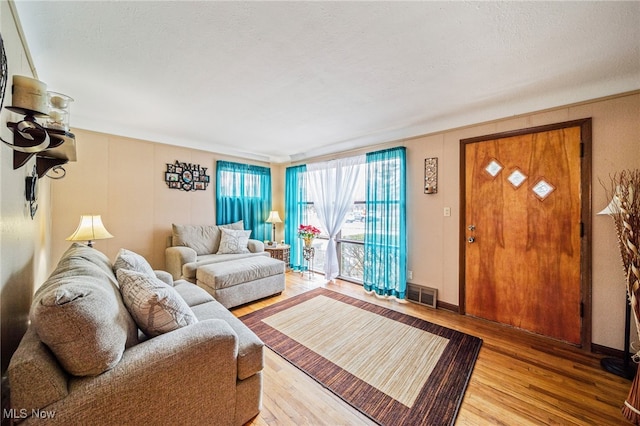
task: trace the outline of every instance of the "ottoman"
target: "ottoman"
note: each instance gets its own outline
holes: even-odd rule
[[[205,290],[226,308],[234,307],[266,297],[281,293],[285,288],[285,265],[283,261],[264,256],[256,256],[200,266],[196,272],[196,284]]]

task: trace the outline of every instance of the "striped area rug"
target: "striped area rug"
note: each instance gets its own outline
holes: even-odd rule
[[[385,425],[453,425],[482,343],[481,339],[401,313],[322,288],[318,288],[246,315],[239,318],[248,326],[274,351],[376,422]]]

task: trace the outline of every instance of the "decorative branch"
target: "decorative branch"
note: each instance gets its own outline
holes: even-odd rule
[[[612,206],[614,211],[612,215],[616,231],[620,253],[626,278],[628,296],[633,309],[636,326],[640,333],[640,325],[639,321],[640,311],[638,304],[640,297],[640,216],[640,170],[625,170],[611,176],[611,192],[607,191],[607,196],[613,200]],[[639,357],[640,352],[634,356]]]
[[[640,170],[627,170],[611,177],[612,189],[610,196],[614,199],[614,212],[611,216],[614,220],[622,260],[627,282],[627,290],[637,329],[640,335],[640,308],[639,304],[640,298],[640,256],[639,252],[640,242]],[[640,370],[638,370],[627,398],[621,411],[624,417],[635,425],[640,424]],[[637,364],[640,360],[640,352],[636,352],[633,359]]]

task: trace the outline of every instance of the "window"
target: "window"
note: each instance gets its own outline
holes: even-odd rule
[[[367,173],[359,173],[353,193],[354,200],[336,237],[336,245],[339,269],[338,274],[339,278],[362,283],[367,291],[374,292],[383,295],[404,298],[406,290],[406,155],[404,146],[366,154],[366,162],[360,165]],[[306,166],[288,167],[286,186],[287,195],[286,206],[294,222],[288,225],[293,232],[301,223],[310,224],[322,229],[314,203],[309,201],[313,196],[307,185],[308,173]],[[325,257],[329,240],[329,235],[320,235],[315,242],[314,271],[325,271]],[[323,170],[319,163],[314,169]],[[290,234],[289,241],[295,239]]]
[[[336,238],[337,249],[339,264],[339,278],[355,282],[362,283],[363,275],[363,261],[366,211],[365,202],[365,194],[366,180],[363,163],[354,195],[354,201],[342,227]],[[318,272],[323,272],[328,240],[328,236],[325,232],[317,238],[314,244],[315,249],[314,270]],[[313,202],[307,202],[306,215],[308,223],[322,229]],[[307,199],[312,197],[307,193]]]
[[[270,169],[265,167],[222,161],[217,161],[216,182],[216,224],[225,224],[243,220],[245,229],[252,231],[250,238],[260,240],[270,239],[269,227],[265,222],[271,209],[271,180]]]

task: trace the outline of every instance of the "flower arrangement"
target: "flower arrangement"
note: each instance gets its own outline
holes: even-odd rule
[[[312,239],[318,236],[321,232],[321,230],[311,225],[303,225],[301,224],[298,229],[298,236],[306,240],[307,239]]]

